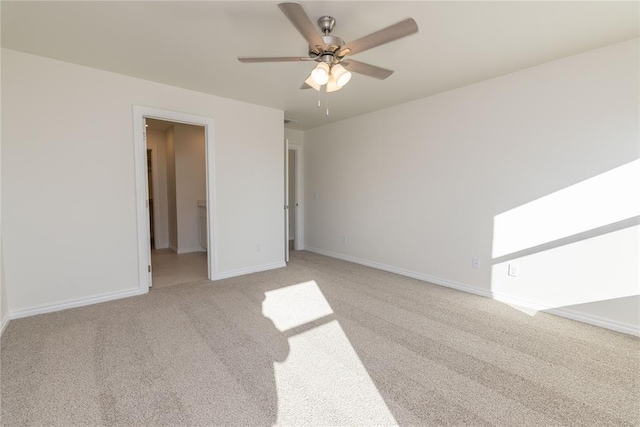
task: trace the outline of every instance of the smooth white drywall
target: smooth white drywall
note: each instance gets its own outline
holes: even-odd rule
[[[276,110],[14,51],[2,49],[2,142],[2,211],[5,271],[9,309],[12,313],[63,302],[138,289],[138,261],[132,106],[139,105],[213,118],[215,122],[215,164],[217,204],[214,208],[217,224],[216,238],[218,274],[229,275],[282,264],[284,260],[283,181],[283,111]],[[261,252],[255,252],[256,242],[261,243]]]
[[[204,127],[176,124],[174,125],[176,197],[177,249],[178,253],[196,252],[200,250],[199,228],[199,219],[197,201],[206,199],[206,172],[205,149],[205,136]]]
[[[157,249],[172,247],[176,252],[181,253],[193,252],[201,250],[198,233],[198,215],[196,201],[206,199],[206,173],[204,128],[176,123],[165,131],[147,130],[147,145],[156,148],[158,185],[156,191],[158,199],[155,205],[157,222],[155,243]]]
[[[285,128],[284,133],[285,137],[291,145],[292,144],[303,145],[304,143],[304,131]]]
[[[625,205],[626,217],[640,214],[619,199],[637,194],[637,182],[623,182],[613,185],[610,176],[627,176],[613,171],[640,158],[638,123],[639,69],[638,38],[395,107],[307,131],[304,135],[305,157],[306,247],[464,285],[485,294],[499,294],[502,298],[557,308],[568,307],[580,314],[640,329],[638,292],[638,256],[639,228],[637,218],[620,226],[621,218],[611,211]],[[605,185],[603,191],[585,193],[579,183],[589,180]],[[517,279],[505,275],[509,262],[521,267]],[[472,256],[481,259],[481,269],[471,269]],[[578,206],[570,220],[564,215],[569,206]],[[597,203],[605,193],[617,202]],[[494,242],[501,248],[513,248],[494,255]],[[577,223],[588,224],[587,230],[573,226]],[[523,237],[532,230],[533,240]],[[538,241],[543,234],[554,237]]]
[[[165,131],[155,130],[147,130],[147,146],[153,148],[156,156],[156,175],[154,208],[155,216],[155,232],[154,239],[155,249],[169,248],[169,230],[167,180],[167,148],[166,135]]]

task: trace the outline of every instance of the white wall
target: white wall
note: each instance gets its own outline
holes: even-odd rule
[[[4,49],[2,53],[2,150],[2,211],[5,271],[9,309],[16,316],[34,313],[37,308],[100,296],[116,296],[138,289],[138,263],[132,105],[140,105],[214,118],[215,122],[215,150],[217,245],[218,274],[230,275],[282,265],[284,261],[282,208],[284,201],[282,186],[283,111],[276,110]],[[261,244],[261,252],[254,251],[256,243]]]
[[[197,200],[206,200],[206,182],[205,139],[203,127],[185,125],[177,123],[165,131],[147,130],[147,144],[156,149],[157,163],[157,200],[155,205],[157,222],[155,241],[157,249],[172,247],[178,253],[201,251],[198,233],[198,221]]]
[[[168,207],[167,184],[167,150],[166,135],[165,131],[153,130],[147,129],[147,145],[154,149],[156,158],[155,171],[156,178],[154,207],[155,215],[155,228],[154,243],[156,249],[169,248],[169,230]]]
[[[321,252],[374,265],[440,283],[536,307],[570,307],[572,316],[628,331],[640,329],[639,308],[638,248],[640,208],[629,199],[637,193],[637,181],[621,178],[639,175],[637,165],[626,166],[626,176],[615,169],[640,158],[638,126],[639,64],[637,39],[566,58],[491,80],[304,132],[305,158],[306,246]],[[506,276],[509,262],[519,266],[519,278]],[[480,270],[470,268],[473,256],[481,258]],[[497,247],[508,248],[504,253],[494,253]]]
[[[196,252],[200,250],[199,228],[199,220],[197,200],[206,200],[206,172],[205,149],[205,138],[204,127],[174,124],[176,193],[176,210],[178,253]]]
[[[303,145],[304,143],[304,131],[292,129],[285,128],[284,133],[285,137],[289,142],[291,144]]]

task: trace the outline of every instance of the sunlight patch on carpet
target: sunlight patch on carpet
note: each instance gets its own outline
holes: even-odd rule
[[[315,281],[309,281],[302,283],[266,292],[266,298],[263,302],[262,307],[263,315],[271,319],[279,330],[283,332],[334,313]]]
[[[291,351],[285,362],[274,364],[274,368],[278,397],[278,425],[397,425],[396,421],[341,327],[338,321],[334,320],[288,339]]]
[[[288,336],[289,354],[285,361],[273,363],[278,403],[278,425],[397,425],[396,421],[338,321],[333,318],[333,311],[315,280],[266,292],[263,304],[263,315],[271,319],[277,328]],[[319,325],[308,323],[324,318]]]

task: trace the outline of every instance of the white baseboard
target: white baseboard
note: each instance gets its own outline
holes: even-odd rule
[[[367,266],[381,270],[390,272],[435,284],[490,298],[492,297],[492,293],[488,291],[460,283],[404,269],[366,260],[351,256],[307,246],[305,250],[327,256]]]
[[[611,330],[635,336],[640,337],[640,329],[636,326],[619,322],[612,321],[611,319],[606,319],[596,316],[579,313],[569,309],[561,308],[551,308],[544,311],[547,313],[574,320]]]
[[[10,318],[9,313],[6,313],[0,321],[0,338],[4,332],[10,321]]]
[[[147,293],[137,288],[131,290],[114,292],[91,297],[74,299],[59,303],[50,304],[46,304],[34,307],[16,310],[10,312],[10,319],[16,319],[41,314],[59,311],[67,309],[100,303],[123,298],[140,295]]]
[[[256,266],[234,270],[215,274],[213,280],[219,280],[234,277],[240,276],[257,272],[265,271],[280,268],[286,267],[286,262],[277,262],[273,263]]]
[[[176,251],[177,254],[183,254],[196,252],[200,252],[202,251],[200,246],[196,247],[186,248],[178,248]]]
[[[580,313],[570,309],[559,307],[554,307],[546,304],[523,299],[504,294],[494,292],[490,298],[508,304],[530,308],[536,311],[539,311],[570,319],[611,330],[635,336],[640,336],[640,328],[631,324],[622,323],[609,319],[602,318],[597,316]]]
[[[543,311],[547,313],[619,332],[640,337],[640,328],[630,324],[625,324],[594,316],[576,312],[569,309],[561,308],[555,308],[542,304],[503,294],[493,292],[457,282],[407,270],[338,253],[307,246],[305,250],[334,258],[343,260],[398,274],[434,284],[493,299],[504,303],[517,305],[530,308],[536,311]]]

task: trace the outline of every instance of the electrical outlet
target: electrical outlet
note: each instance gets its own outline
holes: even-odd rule
[[[514,277],[518,277],[519,271],[518,266],[515,264],[509,264],[508,267],[508,275]]]
[[[342,236],[341,238],[341,242],[342,244],[346,244],[347,243],[347,239],[346,236]]]
[[[479,258],[475,257],[472,257],[472,268],[475,269],[480,269],[480,262]]]
[[[259,244],[257,244],[255,250],[255,252],[260,252],[261,250],[261,245]]]

